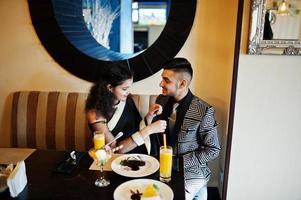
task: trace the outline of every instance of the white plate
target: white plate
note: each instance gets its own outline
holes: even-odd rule
[[[131,200],[131,194],[130,190],[136,191],[138,188],[139,192],[143,192],[146,187],[150,184],[155,184],[157,185],[159,189],[160,199],[163,200],[171,200],[175,197],[174,196],[172,189],[167,185],[166,184],[156,180],[148,179],[135,179],[126,182],[118,186],[115,190],[113,196],[115,200]]]
[[[158,160],[151,156],[150,156],[143,154],[126,154],[121,156],[120,156],[113,160],[111,164],[111,167],[114,172],[120,175],[128,177],[141,177],[150,175],[157,171],[159,168],[159,164]],[[141,158],[141,160],[145,161],[145,165],[139,167],[139,170],[135,171],[131,170],[130,168],[126,166],[123,166],[119,163],[123,160],[125,160],[129,158],[130,157],[137,157]]]

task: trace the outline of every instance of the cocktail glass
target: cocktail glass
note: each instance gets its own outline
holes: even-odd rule
[[[100,167],[100,176],[97,180],[96,178],[95,185],[98,187],[105,187],[109,185],[110,183],[110,182],[106,177],[105,179],[104,172],[104,166],[111,157],[111,153],[102,148],[103,149],[96,150],[92,149],[89,151],[89,155],[93,158],[97,165],[98,166]]]

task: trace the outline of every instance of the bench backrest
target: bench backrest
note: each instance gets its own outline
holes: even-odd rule
[[[13,93],[12,116],[11,125],[12,131],[11,135],[12,147],[34,148],[41,149],[72,150],[85,151],[92,147],[92,135],[88,129],[84,110],[87,93],[67,92],[61,92],[55,91],[51,92],[37,91],[21,91]],[[133,98],[141,116],[145,116],[151,104],[155,102],[156,95],[133,95]]]

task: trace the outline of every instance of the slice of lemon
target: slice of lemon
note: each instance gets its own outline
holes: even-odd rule
[[[88,152],[90,157],[94,160],[97,160],[96,150],[93,148],[91,148]]]

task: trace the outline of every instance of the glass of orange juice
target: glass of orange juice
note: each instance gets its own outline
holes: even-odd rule
[[[160,181],[165,182],[169,182],[171,180],[172,166],[172,156],[173,154],[172,147],[168,146],[164,147],[165,146],[161,146],[160,149]]]
[[[100,131],[95,131],[93,134],[94,149],[97,150],[101,148],[105,145],[105,136],[104,132]]]

